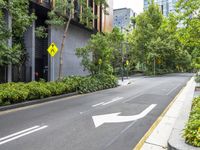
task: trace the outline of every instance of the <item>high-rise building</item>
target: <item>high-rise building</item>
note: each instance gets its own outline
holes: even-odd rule
[[[113,12],[113,27],[117,27],[121,29],[123,32],[126,28],[127,30],[131,24],[131,17],[135,17],[136,14],[134,13],[132,9],[128,8],[122,8],[118,9],[115,9]]]
[[[174,12],[175,10],[175,5],[178,0],[155,0],[155,3],[158,4],[160,8],[163,15],[167,17],[168,16],[170,12]],[[148,8],[149,4],[149,0],[144,0],[144,10],[146,10]]]
[[[34,12],[37,18],[28,29],[24,36],[24,42],[28,57],[26,63],[25,63],[21,73],[23,81],[27,81],[36,80],[42,78],[48,81],[52,80],[56,80],[58,78],[59,58],[59,54],[61,46],[61,43],[64,31],[64,26],[53,26],[47,25],[45,21],[46,21],[48,17],[48,13],[55,5],[57,0],[30,0],[30,12]],[[75,75],[85,75],[89,73],[83,69],[83,68],[80,64],[80,60],[75,53],[77,48],[80,48],[86,45],[92,34],[99,32],[108,32],[112,31],[113,13],[113,0],[106,0],[109,6],[107,11],[110,15],[104,14],[102,6],[95,4],[94,0],[85,0],[87,3],[87,7],[91,7],[93,14],[98,17],[90,22],[92,24],[92,28],[88,28],[84,25],[79,22],[82,11],[82,6],[78,4],[78,0],[74,0],[75,8],[73,18],[70,24],[66,39],[65,40],[65,45],[63,55],[63,72],[62,76]],[[15,69],[13,65],[12,72],[0,67],[0,83],[3,82],[8,81],[8,76],[13,81],[17,81],[18,75],[15,71]],[[53,41],[58,47],[59,51],[53,58],[47,53],[47,48]],[[36,28],[41,26],[46,27],[46,32],[48,36],[45,38],[37,38],[35,32]]]

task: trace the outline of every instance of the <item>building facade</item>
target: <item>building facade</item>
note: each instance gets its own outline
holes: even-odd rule
[[[64,31],[64,26],[50,26],[45,23],[48,17],[48,12],[56,5],[56,0],[31,0],[30,7],[30,11],[34,11],[37,18],[32,24],[27,31],[24,36],[25,41],[24,41],[27,52],[28,58],[24,66],[23,73],[23,81],[31,81],[38,80],[41,78],[47,81],[52,81],[58,79],[59,57],[59,51],[53,58],[48,54],[47,50],[50,44],[54,42],[57,46],[60,51],[61,43]],[[103,10],[101,6],[96,5],[93,0],[87,0],[87,7],[91,7],[93,14],[97,16],[97,19],[92,20],[92,30],[83,25],[79,21],[79,16],[81,15],[75,13],[71,22],[69,28],[65,41],[65,45],[63,55],[63,72],[62,76],[77,75],[87,75],[88,73],[80,64],[81,60],[77,57],[75,53],[76,49],[82,47],[86,45],[92,34],[99,32],[108,32],[112,31],[113,11],[113,0],[108,0],[109,7],[108,9],[109,15],[105,15]],[[35,29],[40,26],[45,26],[47,30],[47,38],[40,38],[36,37],[35,33]],[[13,68],[11,73],[7,72],[4,79],[8,81],[17,81],[17,75]],[[81,6],[77,5],[77,0],[74,1],[75,8],[77,13],[81,13]],[[9,77],[13,79],[7,80]]]
[[[175,10],[175,5],[178,0],[155,0],[155,3],[159,5],[160,8],[163,15],[167,17],[168,16],[170,12],[174,12]],[[149,0],[144,0],[144,9],[145,11],[148,7],[149,5],[149,1],[148,3]]]
[[[131,17],[135,17],[136,14],[134,13],[132,9],[128,8],[122,8],[118,9],[115,9],[113,12],[113,27],[116,27],[120,28],[123,32],[126,28],[127,30],[131,24]]]

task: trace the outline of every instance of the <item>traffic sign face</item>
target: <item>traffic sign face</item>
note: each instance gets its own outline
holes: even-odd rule
[[[49,47],[47,51],[48,51],[51,56],[54,57],[58,51],[58,49],[55,43],[52,43]]]
[[[129,65],[129,61],[127,59],[126,63],[127,67]]]

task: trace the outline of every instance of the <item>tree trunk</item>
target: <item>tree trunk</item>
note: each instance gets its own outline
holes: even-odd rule
[[[62,76],[63,68],[63,54],[65,41],[69,27],[72,17],[72,10],[70,10],[70,15],[65,27],[65,29],[62,40],[60,53],[60,57],[59,70],[59,78],[57,79],[61,80]],[[71,4],[72,3],[75,1],[73,0],[72,0]]]

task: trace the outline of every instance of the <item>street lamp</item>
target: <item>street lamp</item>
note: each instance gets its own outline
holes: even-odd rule
[[[125,71],[124,66],[124,56],[123,47],[124,49],[123,45],[125,45],[125,50],[126,52],[124,53],[127,53],[128,43],[129,42],[125,41],[121,43],[121,73],[122,83],[124,79],[124,69]]]

